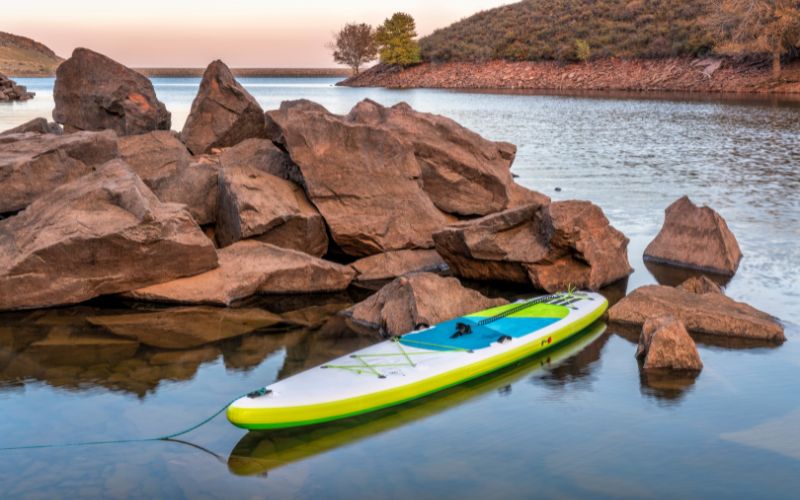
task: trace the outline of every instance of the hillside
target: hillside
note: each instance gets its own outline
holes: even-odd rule
[[[608,57],[645,58],[701,55],[709,51],[712,39],[700,20],[708,11],[711,0],[525,0],[520,2],[480,12],[444,28],[438,30],[420,40],[423,59],[429,61],[482,61],[500,59],[512,61],[553,60],[569,61],[576,58],[576,39],[588,42],[591,59]]]
[[[47,76],[54,75],[57,67],[63,60],[45,45],[28,38],[0,31],[0,73],[12,76]]]

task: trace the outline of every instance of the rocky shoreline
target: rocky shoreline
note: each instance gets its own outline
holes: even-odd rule
[[[339,85],[357,87],[478,89],[503,89],[569,91],[605,91],[794,94],[800,93],[800,62],[796,61],[786,65],[780,79],[773,79],[768,64],[739,62],[729,59],[702,58],[624,59],[613,58],[579,63],[562,63],[551,61],[525,62],[493,61],[473,63],[462,62],[424,63],[403,69],[378,65],[339,83]]]
[[[23,101],[31,99],[35,96],[35,93],[26,91],[28,89],[23,85],[19,85],[14,81],[2,74],[0,74],[0,102],[17,101]]]
[[[516,184],[509,170],[517,154],[514,144],[486,139],[446,117],[416,111],[404,102],[388,108],[366,98],[342,116],[308,100],[284,101],[278,109],[264,111],[221,60],[208,65],[182,132],[171,132],[171,116],[146,77],[94,51],[79,48],[59,68],[54,90],[56,124],[40,118],[0,134],[0,302],[0,312],[79,304],[104,296],[159,305],[157,310],[85,320],[113,335],[166,348],[196,347],[278,324],[304,324],[309,313],[274,314],[245,306],[252,297],[345,292],[356,286],[378,291],[339,313],[351,328],[373,335],[395,335],[506,301],[474,290],[473,282],[505,282],[531,293],[576,288],[598,290],[623,283],[632,271],[628,258],[628,238],[610,224],[601,207],[583,200],[551,201],[548,196]],[[639,353],[645,368],[698,371],[701,367],[690,333],[781,343],[785,338],[781,324],[765,313],[727,298],[711,280],[695,278],[678,286],[643,286],[611,304],[609,319],[647,332]],[[722,216],[683,197],[666,209],[663,228],[646,250],[644,258],[706,272],[733,276],[743,255]],[[169,323],[165,305],[178,316],[215,318],[231,327],[188,333]]]

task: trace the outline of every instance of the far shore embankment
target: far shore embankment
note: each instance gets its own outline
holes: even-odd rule
[[[351,74],[350,70],[346,68],[230,68],[235,77],[346,77]],[[202,77],[205,68],[135,68],[136,71],[148,77]]]
[[[506,89],[572,91],[620,91],[800,94],[800,61],[795,61],[784,66],[781,78],[772,78],[769,64],[760,62],[739,63],[728,59],[706,58],[666,58],[662,59],[607,59],[578,63],[561,63],[553,61],[508,61],[424,63],[405,68],[377,65],[337,85],[357,87],[476,89]]]

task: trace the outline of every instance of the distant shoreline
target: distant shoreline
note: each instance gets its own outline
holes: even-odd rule
[[[346,68],[230,68],[236,77],[285,77],[289,78],[296,77],[327,77],[346,78],[351,76],[351,71]],[[132,68],[138,72],[149,77],[202,77],[205,68],[199,67],[195,68]],[[55,72],[45,72],[23,71],[17,73],[12,71],[5,73],[12,78],[22,78],[55,77]]]
[[[231,68],[231,70],[236,77],[349,77],[351,74],[349,69],[345,68]],[[201,77],[206,68],[133,68],[138,72],[149,77]]]
[[[597,91],[676,92],[756,94],[800,94],[800,60],[785,65],[781,79],[773,79],[768,64],[744,64],[728,59],[702,58],[621,59],[610,58],[580,63],[562,63],[551,61],[516,62],[499,60],[476,62],[423,63],[405,68],[377,65],[337,84],[350,87],[431,88],[471,90],[556,91],[560,92]]]

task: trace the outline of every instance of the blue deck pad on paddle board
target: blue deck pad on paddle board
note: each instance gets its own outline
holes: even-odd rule
[[[474,318],[461,317],[441,323],[429,329],[416,333],[407,334],[401,337],[400,342],[406,345],[418,348],[441,351],[454,350],[476,350],[488,347],[503,335],[518,338],[531,334],[560,320],[560,318],[536,317],[525,318],[513,317],[501,318],[493,321],[486,326],[479,325],[478,321],[485,318]],[[467,324],[471,329],[471,333],[452,338],[451,337],[457,330],[457,323]]]

